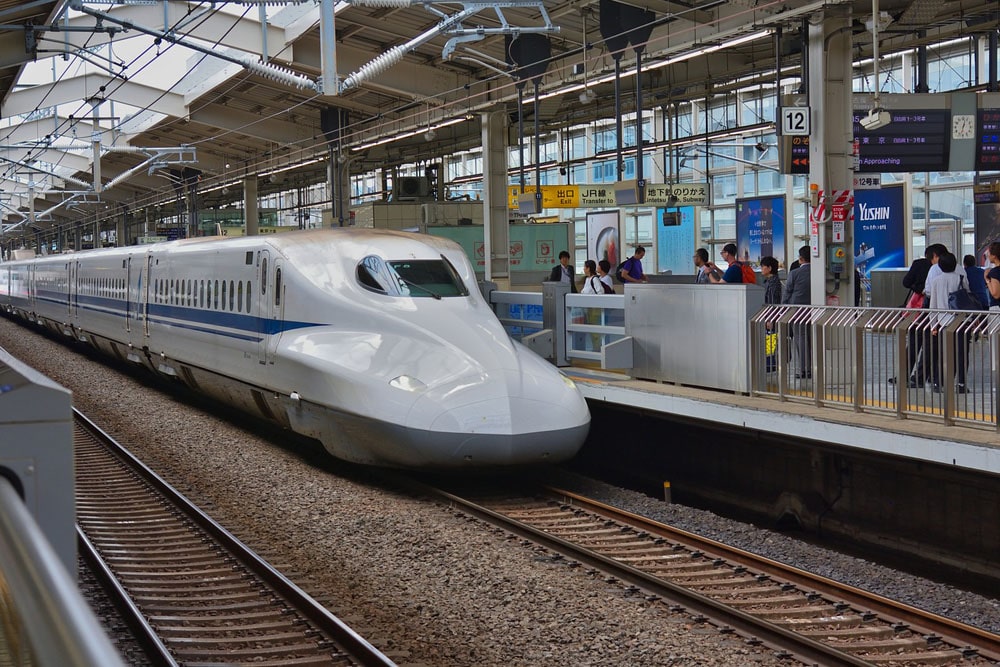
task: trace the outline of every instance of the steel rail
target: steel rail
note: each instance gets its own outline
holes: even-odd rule
[[[183,516],[204,531],[242,565],[268,585],[293,608],[336,642],[360,665],[367,667],[389,667],[395,664],[356,632],[260,557],[242,542],[192,503],[172,486],[121,446],[109,435],[74,408],[74,418],[84,431],[105,446],[131,470],[163,496],[181,512]],[[123,615],[138,612],[138,608],[130,603],[122,611]]]
[[[716,541],[586,497],[564,489],[545,487],[550,492],[564,497],[576,505],[610,518],[626,518],[629,522],[653,534],[684,543],[737,564],[776,574],[789,581],[855,603],[894,621],[923,628],[925,632],[938,635],[944,641],[957,646],[968,645],[975,646],[982,657],[1000,662],[1000,636],[985,630],[843,583]]]

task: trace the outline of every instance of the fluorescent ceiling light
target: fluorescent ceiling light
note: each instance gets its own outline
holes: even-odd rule
[[[734,38],[720,44],[698,48],[694,50],[670,57],[665,60],[655,62],[644,68],[644,72],[664,67],[717,51],[726,49],[769,36],[773,32],[770,28],[761,31]],[[540,95],[539,99],[545,99],[559,95],[571,93],[597,84],[610,82],[614,80],[614,74],[612,73],[591,80],[585,83],[576,84]],[[623,72],[622,79],[634,75],[634,71]],[[524,104],[531,104],[533,99],[525,99]]]
[[[433,130],[435,131],[442,128],[467,121],[464,117],[459,117],[425,127],[421,127],[414,130],[387,137],[371,142],[354,147],[352,147],[351,151],[360,151],[381,145],[421,134],[428,133]]]

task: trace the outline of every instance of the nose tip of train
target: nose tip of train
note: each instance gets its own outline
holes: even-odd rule
[[[569,460],[580,450],[589,430],[590,415],[584,399],[570,382],[550,385],[545,393],[530,389],[501,397],[487,398],[453,406],[439,414],[430,426],[434,433],[449,434],[450,445],[438,451],[455,465],[499,465],[553,463]]]

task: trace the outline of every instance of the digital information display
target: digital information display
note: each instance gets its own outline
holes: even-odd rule
[[[977,116],[977,126],[976,136],[978,140],[977,145],[975,169],[979,171],[991,171],[1000,170],[1000,109],[979,109]]]
[[[907,110],[887,110],[891,116],[891,122],[881,128],[869,131],[863,128],[859,122],[868,114],[864,109],[853,112],[854,136],[859,145],[858,172],[915,172],[948,170],[950,135],[950,110]]]

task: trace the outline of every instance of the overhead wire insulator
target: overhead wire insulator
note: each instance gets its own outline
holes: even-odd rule
[[[371,61],[362,66],[355,72],[346,77],[342,82],[341,89],[345,90],[359,85],[363,82],[377,76],[403,59],[406,53],[411,47],[407,44],[394,47],[376,57]]]
[[[270,80],[279,82],[289,86],[301,89],[310,89],[318,92],[319,87],[317,83],[307,77],[300,75],[289,69],[267,64],[260,63],[251,56],[247,56],[241,59],[242,66],[254,73]]]
[[[349,4],[357,6],[380,8],[407,8],[419,3],[415,3],[410,0],[349,0]]]

